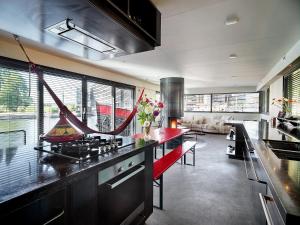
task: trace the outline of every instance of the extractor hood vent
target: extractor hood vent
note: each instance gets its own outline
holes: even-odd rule
[[[63,21],[46,28],[47,31],[51,33],[59,36],[71,41],[79,44],[86,47],[87,48],[106,54],[111,55],[119,53],[123,53],[124,51],[116,47],[94,35],[72,23],[70,19],[67,19]]]

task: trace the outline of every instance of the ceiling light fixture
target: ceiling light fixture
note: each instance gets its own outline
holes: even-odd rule
[[[230,54],[229,57],[231,59],[236,59],[237,57],[237,55],[235,54]]]
[[[225,21],[225,25],[228,26],[236,24],[239,22],[239,17],[238,17],[235,15],[231,15],[227,17]]]
[[[70,22],[71,20],[72,19],[67,19],[63,21],[46,28],[47,31],[51,33],[59,36],[64,38],[65,39],[75,42],[83,46],[105,54],[111,54],[123,52],[122,50],[112,45],[96,36],[81,28]]]

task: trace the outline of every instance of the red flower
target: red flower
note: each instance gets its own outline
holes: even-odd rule
[[[165,105],[161,102],[159,102],[158,105],[159,108],[163,108],[164,106]]]
[[[146,103],[149,103],[150,101],[147,97],[146,99]]]

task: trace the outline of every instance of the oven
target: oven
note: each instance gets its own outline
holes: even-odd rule
[[[143,214],[145,206],[145,166],[145,153],[142,152],[118,163],[98,172],[98,195],[99,221],[101,225],[123,225],[138,224],[146,218]]]

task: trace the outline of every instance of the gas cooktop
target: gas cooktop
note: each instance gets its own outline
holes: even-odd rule
[[[121,148],[131,145],[135,143],[133,139],[120,137],[116,138],[114,136],[105,135],[101,136],[94,136],[86,137],[81,140],[72,141],[68,142],[50,143],[44,141],[38,146],[33,149],[44,152],[49,153],[46,157],[42,158],[44,162],[48,162],[55,159],[55,158],[60,157],[78,162],[86,161],[100,155],[104,156],[117,151]]]

